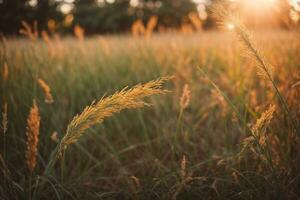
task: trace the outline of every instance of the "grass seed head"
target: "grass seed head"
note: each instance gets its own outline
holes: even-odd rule
[[[5,135],[7,131],[8,127],[8,120],[7,107],[7,103],[5,103],[4,106],[2,116],[2,124],[3,134]]]
[[[157,16],[151,16],[147,23],[146,28],[145,36],[148,37],[150,37],[151,36],[153,32],[155,27],[156,27],[158,19]]]
[[[33,26],[32,24],[32,28],[26,21],[22,21],[21,24],[22,24],[22,28],[19,31],[19,33],[24,35],[28,37],[32,42],[35,42],[38,38],[38,34],[37,21],[34,21]]]
[[[274,105],[270,105],[268,109],[264,112],[263,112],[261,116],[251,128],[252,132],[256,135],[261,132],[264,127],[268,126],[271,121],[276,110],[276,106]]]
[[[136,37],[142,35],[144,35],[146,31],[146,29],[141,19],[139,19],[135,21],[134,22],[131,27],[131,31],[133,36]]]
[[[51,89],[50,88],[46,83],[44,80],[40,79],[38,79],[38,83],[43,91],[45,96],[45,102],[49,104],[52,104],[54,102],[53,97],[51,93]]]
[[[27,139],[26,146],[27,144],[26,155],[26,163],[29,170],[30,171],[32,172],[34,169],[36,165],[37,150],[39,130],[40,124],[40,118],[38,106],[37,106],[35,101],[34,101],[27,119],[27,124],[26,133]]]
[[[3,75],[3,80],[6,81],[7,81],[9,73],[8,67],[7,63],[4,63],[2,75]]]
[[[157,94],[164,94],[168,91],[162,89],[163,82],[164,83],[171,78],[169,77],[165,77],[143,84],[139,84],[134,87],[130,89],[126,88],[112,95],[101,99],[97,102],[93,102],[91,105],[86,107],[83,112],[75,116],[69,124],[67,128],[67,132],[60,142],[59,147],[58,154],[58,158],[69,145],[76,142],[84,133],[87,129],[93,126],[98,123],[100,123],[106,118],[110,117],[114,114],[119,112],[125,109],[131,109],[138,108],[149,105],[149,104],[144,101],[143,98]]]
[[[188,16],[193,25],[197,31],[203,30],[202,29],[202,23],[200,19],[198,14],[195,12],[190,12]]]
[[[181,169],[181,178],[184,180],[185,179],[187,174],[186,171],[187,162],[186,157],[187,156],[183,155],[180,165]]]
[[[183,90],[180,100],[180,106],[183,111],[188,105],[189,105],[191,97],[191,92],[189,88],[189,85],[187,84],[185,84]]]
[[[84,37],[84,34],[85,30],[79,25],[75,25],[74,29],[73,32],[74,30],[74,35],[81,41],[83,41]]]

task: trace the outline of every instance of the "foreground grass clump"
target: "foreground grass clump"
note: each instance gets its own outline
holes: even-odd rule
[[[29,41],[22,39],[6,39],[1,45],[1,90],[0,94],[2,115],[0,171],[3,180],[0,186],[0,196],[6,199],[18,199],[26,197],[34,199],[43,199],[47,198],[66,199],[201,199],[294,199],[299,198],[299,118],[299,101],[300,94],[299,83],[300,43],[297,32],[287,31],[255,32],[252,40],[247,30],[237,23],[235,31],[245,47],[241,48],[240,42],[231,34],[224,32],[208,32],[199,34],[185,35],[178,34],[154,35],[150,38],[123,36],[111,36],[75,39],[71,38],[48,38],[47,43],[41,40]],[[29,170],[25,159],[26,145],[28,128],[31,120],[27,120],[31,107],[38,111],[35,116],[39,117],[39,131],[36,156],[36,163],[33,170]],[[173,91],[164,96],[151,96],[165,92],[160,86],[166,79],[161,79],[121,91],[125,86],[148,81],[167,75],[175,75],[167,89]],[[146,105],[142,99],[150,95],[149,102],[151,108],[125,111],[103,121],[107,117],[126,108],[136,108]],[[241,56],[246,50],[251,59]],[[111,94],[120,91],[114,95],[103,98],[103,94]],[[95,98],[100,100],[91,104]]]
[[[143,101],[143,98],[149,96],[156,94],[163,94],[167,91],[161,89],[163,83],[170,78],[163,78],[155,81],[149,82],[143,85],[138,85],[130,89],[126,88],[119,92],[118,92],[111,96],[102,99],[96,103],[93,102],[90,106],[87,106],[81,114],[75,116],[72,121],[68,125],[66,133],[61,140],[58,145],[57,150],[54,151],[48,166],[47,170],[51,169],[57,160],[63,153],[66,149],[68,145],[76,142],[79,138],[83,136],[84,132],[89,128],[98,123],[100,123],[106,118],[111,117],[114,113],[118,113],[122,110],[127,109],[140,108],[149,104]]]

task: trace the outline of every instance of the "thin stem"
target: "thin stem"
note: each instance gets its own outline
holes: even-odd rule
[[[181,122],[183,114],[184,109],[181,108],[178,116],[176,126],[176,130],[175,135],[177,139],[178,137],[178,135],[180,130],[179,130],[181,127]]]
[[[266,74],[267,77],[270,81],[281,104],[280,104],[290,120],[295,130],[297,130],[297,124],[294,119],[293,119],[287,103],[285,99],[280,92],[268,68],[266,62],[255,47],[252,42],[249,35],[245,29],[244,31],[242,27],[239,27],[236,32],[236,33],[242,40],[248,48],[251,53],[252,51],[252,53],[262,69]]]
[[[61,183],[63,186],[64,178],[64,169],[65,169],[64,165],[65,163],[64,162],[65,158],[65,154],[63,154],[60,161],[61,163]]]
[[[45,169],[44,174],[46,175],[50,175],[50,174],[52,171],[55,165],[59,158],[60,157],[58,153],[59,151],[58,152],[59,148],[59,144],[57,144],[56,148],[52,151],[49,162],[48,163]]]
[[[32,171],[30,171],[28,179],[28,183],[27,194],[29,200],[31,200],[32,196],[31,198],[31,192],[32,184],[31,186],[32,178]]]

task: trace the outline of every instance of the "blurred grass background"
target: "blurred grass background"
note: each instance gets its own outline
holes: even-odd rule
[[[214,81],[243,115],[243,119],[248,125],[253,123],[267,107],[271,103],[276,101],[267,81],[258,76],[254,64],[244,56],[244,50],[230,33],[222,32],[205,32],[184,35],[176,33],[154,35],[150,38],[139,37],[135,38],[128,35],[96,36],[79,40],[69,37],[61,39],[51,39],[52,49],[41,39],[34,42],[24,39],[7,39],[2,43],[0,65],[7,63],[9,71],[7,82],[1,77],[1,105],[8,104],[8,130],[1,149],[5,161],[18,187],[9,188],[1,187],[1,194],[16,194],[15,199],[22,198],[26,171],[24,156],[25,145],[26,119],[34,98],[37,102],[41,116],[41,125],[38,148],[39,152],[36,175],[42,175],[43,171],[56,142],[50,139],[53,132],[57,132],[59,137],[63,136],[71,119],[90,103],[125,87],[152,80],[165,75],[175,75],[174,79],[165,86],[172,92],[166,95],[152,97],[148,100],[153,106],[137,110],[123,112],[90,129],[84,138],[67,150],[64,161],[46,185],[35,191],[36,198],[47,198],[51,194],[53,198],[118,199],[167,199],[176,197],[180,199],[205,198],[212,199],[242,199],[286,197],[287,191],[291,198],[297,187],[297,183],[284,186],[284,179],[269,181],[268,172],[259,170],[259,163],[252,161],[237,162],[228,159],[240,151],[242,141],[246,136],[245,125],[239,123],[233,111],[224,99],[209,82],[208,78]],[[281,91],[287,96],[290,89],[299,79],[300,49],[299,32],[281,30],[255,32],[254,37],[268,59],[274,66],[275,79]],[[178,131],[179,100],[185,83],[191,89],[191,103],[184,111],[181,124]],[[55,103],[49,105],[44,102],[44,95],[37,81],[38,77],[42,79],[50,86]],[[194,177],[199,178],[182,185],[180,174],[183,155],[187,161],[187,171]],[[275,124],[270,130],[285,132],[283,124]],[[202,75],[198,67],[207,71],[208,77]]]

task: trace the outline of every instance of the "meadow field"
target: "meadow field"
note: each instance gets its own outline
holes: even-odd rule
[[[210,31],[186,34],[180,33],[155,34],[150,37],[134,37],[130,34],[86,37],[55,37],[33,40],[25,38],[3,38],[1,44],[0,64],[1,68],[1,155],[0,159],[1,179],[0,193],[1,199],[273,199],[300,199],[299,109],[300,87],[300,40],[298,31],[278,30],[253,32],[251,42],[246,32],[232,31]],[[30,140],[30,133],[36,134]]]

